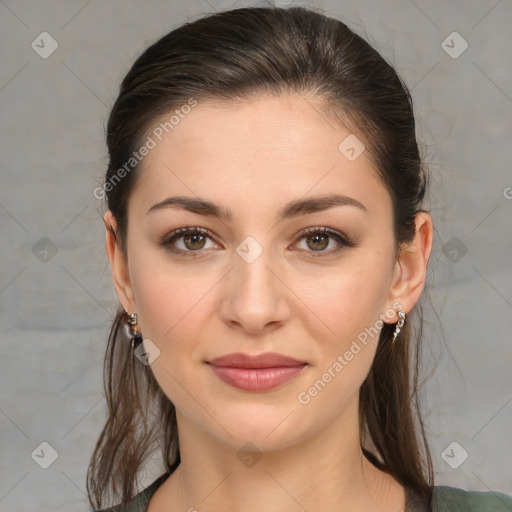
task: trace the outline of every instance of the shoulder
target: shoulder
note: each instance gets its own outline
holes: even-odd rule
[[[433,497],[433,512],[454,512],[458,511],[471,512],[512,512],[512,496],[501,492],[493,491],[470,491],[459,488],[447,486],[435,486]]]
[[[164,473],[146,488],[134,496],[130,501],[113,506],[106,509],[96,510],[93,512],[146,512],[148,506],[152,496],[160,486],[166,480],[170,473]]]

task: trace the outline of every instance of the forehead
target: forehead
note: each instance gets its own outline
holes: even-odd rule
[[[289,160],[309,150],[327,152],[337,150],[340,136],[349,133],[342,127],[328,120],[318,100],[295,93],[283,96],[257,96],[245,102],[215,101],[202,102],[181,117],[172,129],[168,128],[162,138],[171,139],[177,144],[200,147],[205,151],[222,156],[226,147],[230,147],[233,151],[232,156],[239,154],[246,157],[249,150],[260,151],[259,157],[267,160],[273,158],[285,158]],[[166,114],[160,121],[164,121],[170,117]]]
[[[355,136],[344,127],[326,118],[319,102],[298,94],[258,97],[244,103],[226,102],[198,102],[196,106],[173,118],[173,124],[169,123],[172,113],[167,114],[154,122],[151,136],[155,144],[142,163],[141,174],[137,186],[144,195],[147,207],[170,194],[231,199],[242,192],[246,200],[256,200],[263,204],[273,202],[277,205],[310,193],[316,195],[334,191],[355,197],[359,200],[376,201],[386,192],[378,179],[371,160],[364,150],[356,159],[348,159],[343,142]],[[382,201],[389,202],[389,197],[381,197]]]

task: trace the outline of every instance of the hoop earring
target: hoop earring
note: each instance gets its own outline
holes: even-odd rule
[[[127,310],[124,310],[124,314],[128,316],[127,323],[129,324],[132,337],[131,340],[131,345],[132,351],[136,350],[138,346],[142,343],[143,339],[142,334],[135,329],[135,326],[138,325],[138,316],[135,312],[130,314]]]
[[[392,344],[394,347],[395,341],[395,340],[404,324],[406,315],[403,311],[399,310],[401,311],[396,312],[399,318],[398,322],[395,325],[395,330],[393,336]]]

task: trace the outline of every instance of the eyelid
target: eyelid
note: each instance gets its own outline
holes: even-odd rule
[[[325,251],[305,251],[312,256],[317,257],[324,255],[329,255],[339,251],[345,247],[355,247],[356,245],[352,240],[340,231],[324,226],[309,227],[299,232],[297,236],[296,244],[308,235],[312,235],[319,234],[328,236],[336,241],[341,246],[336,248]],[[175,253],[198,256],[207,251],[201,249],[194,251],[191,250],[185,251],[181,249],[171,248],[171,244],[175,241],[188,234],[200,234],[209,238],[216,243],[214,234],[208,229],[196,226],[187,226],[177,229],[165,236],[160,244]]]
[[[173,231],[164,237],[160,244],[161,245],[168,248],[173,242],[186,235],[191,234],[200,234],[206,236],[216,243],[215,241],[215,237],[211,231],[205,228],[200,227],[196,226],[184,226],[186,227],[179,228]],[[185,251],[178,249],[169,249],[174,252],[182,254],[185,253],[198,253],[205,252],[201,250],[195,251]]]
[[[338,245],[337,247],[322,251],[304,250],[301,251],[306,258],[319,258],[332,256],[347,248],[355,247],[357,244],[353,242],[350,238],[343,233],[335,229],[323,226],[321,227],[311,227],[301,231],[297,236],[298,238],[296,244],[309,235],[314,235],[318,234],[326,236],[335,241]]]
[[[320,227],[313,227],[307,228],[302,231],[297,235],[300,239],[309,234],[320,234],[329,235],[333,238],[338,239],[345,245],[352,247],[356,245],[350,238],[343,233],[335,229],[324,226]]]

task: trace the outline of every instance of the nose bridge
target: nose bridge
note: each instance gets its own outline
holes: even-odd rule
[[[267,323],[282,319],[284,310],[283,305],[284,298],[282,284],[276,275],[276,263],[273,257],[273,253],[269,247],[264,247],[256,238],[249,236],[236,247],[236,252],[233,256],[233,270],[230,274],[230,281],[228,303],[229,319],[244,325],[248,329],[255,330],[263,328]]]
[[[271,288],[274,288],[275,275],[268,269],[272,267],[272,252],[269,246],[265,247],[254,236],[247,236],[236,248],[236,255],[234,255],[234,262],[235,268],[234,277],[236,284],[236,289],[240,290],[244,295],[248,295],[257,300],[259,295],[267,295],[272,292]]]

